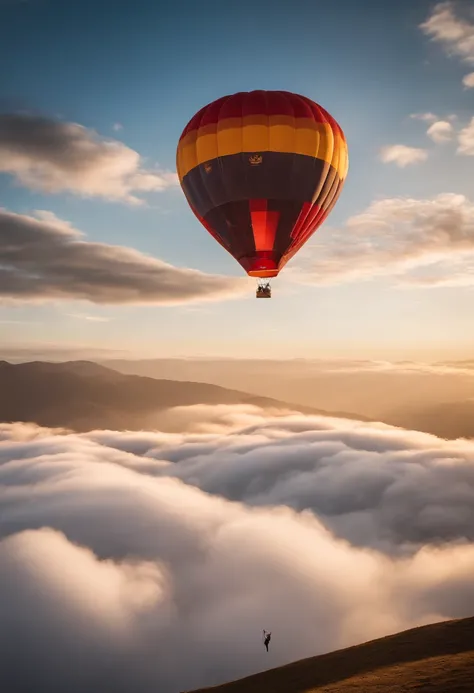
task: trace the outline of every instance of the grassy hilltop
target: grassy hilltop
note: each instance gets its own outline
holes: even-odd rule
[[[201,689],[193,693],[320,693],[474,693],[474,617],[428,625],[327,654],[306,659],[212,688]]]

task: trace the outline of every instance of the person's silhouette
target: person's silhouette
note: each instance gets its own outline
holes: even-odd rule
[[[268,649],[271,638],[271,632],[268,632],[268,634],[265,630],[263,631],[264,637],[264,644],[266,648],[266,649],[268,653]]]

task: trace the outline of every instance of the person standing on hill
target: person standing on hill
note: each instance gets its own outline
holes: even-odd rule
[[[264,644],[266,648],[267,652],[268,652],[269,645],[271,638],[271,632],[266,632],[264,629],[263,633],[264,639]]]

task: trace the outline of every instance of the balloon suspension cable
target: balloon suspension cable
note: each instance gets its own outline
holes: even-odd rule
[[[270,279],[266,278],[258,278],[257,281],[256,298],[271,298],[271,286]]]

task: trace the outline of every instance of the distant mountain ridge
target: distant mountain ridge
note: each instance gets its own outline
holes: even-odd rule
[[[49,427],[65,427],[82,432],[98,428],[139,430],[158,427],[157,414],[172,407],[202,404],[212,405],[225,404],[248,404],[266,408],[289,409],[303,413],[358,419],[364,418],[352,414],[328,412],[204,383],[155,379],[143,376],[125,375],[104,366],[89,361],[55,362],[31,362],[16,364],[0,361],[0,420],[4,422],[21,421],[32,422]]]
[[[200,689],[192,693],[474,693],[474,617],[423,626],[355,646],[299,661],[277,668],[252,675],[240,680],[208,688]]]
[[[223,385],[188,379],[169,379],[156,376],[144,376],[123,372],[123,364],[117,362],[118,371],[109,365],[84,360],[61,362],[35,361],[14,364],[0,360],[0,421],[31,421],[48,427],[67,427],[81,432],[97,428],[106,428],[138,430],[161,428],[167,430],[162,420],[157,421],[157,412],[163,412],[171,407],[201,404],[250,404],[266,408],[290,409],[305,414],[337,417],[368,422],[377,420],[393,426],[426,432],[447,439],[474,438],[474,398],[394,409],[379,417],[371,417],[360,413],[322,408],[284,400],[277,397],[265,396]],[[131,361],[130,369],[136,365]],[[169,368],[175,376],[175,369]]]
[[[434,374],[425,373],[415,378],[397,375],[396,369],[381,374],[376,371],[359,372],[355,369],[351,373],[312,370],[311,361],[294,359],[290,361],[254,360],[163,358],[159,359],[99,361],[103,364],[125,374],[146,375],[156,378],[162,377],[163,372],[169,372],[175,380],[197,380],[232,388],[238,382],[245,391],[299,403],[294,405],[300,411],[313,407],[320,411],[351,411],[351,417],[366,421],[377,421],[409,430],[416,430],[432,434],[445,439],[474,438],[474,377],[454,376],[446,383],[438,372]],[[474,359],[460,361],[440,361],[432,366],[456,368],[474,372]],[[413,365],[412,362],[398,361],[397,365]]]
[[[468,399],[463,401],[441,403],[426,407],[413,409],[409,408],[404,411],[394,412],[390,421],[393,425],[423,431],[445,439],[474,438],[474,399]]]

